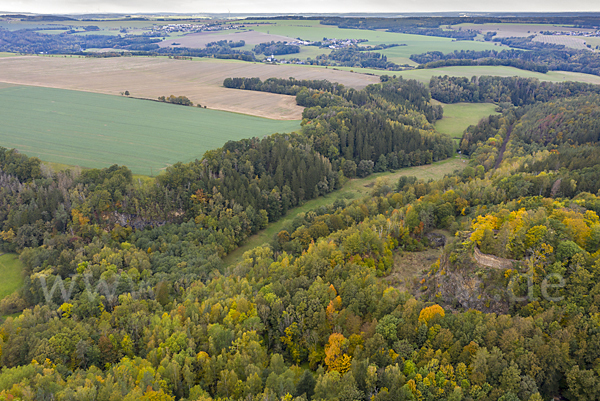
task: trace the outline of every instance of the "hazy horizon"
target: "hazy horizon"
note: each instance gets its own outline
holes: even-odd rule
[[[191,14],[214,13],[273,13],[277,14],[292,13],[380,13],[477,12],[600,12],[600,4],[595,0],[583,0],[568,2],[553,0],[533,0],[529,2],[510,0],[501,3],[495,2],[483,2],[475,0],[458,0],[450,3],[445,0],[406,0],[402,1],[376,0],[368,2],[356,0],[336,1],[309,0],[301,2],[290,2],[283,4],[278,1],[269,0],[255,1],[236,0],[227,2],[215,2],[191,0],[130,0],[124,1],[110,0],[6,0],[0,8],[4,12],[20,12],[50,14],[121,13],[187,13]]]

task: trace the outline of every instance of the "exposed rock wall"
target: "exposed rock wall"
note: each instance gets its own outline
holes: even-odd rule
[[[476,245],[475,250],[473,256],[476,262],[481,265],[493,268],[500,269],[509,269],[513,267],[514,260],[507,259],[498,257],[491,255],[482,253]]]

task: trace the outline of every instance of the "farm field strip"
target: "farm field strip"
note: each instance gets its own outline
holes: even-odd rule
[[[299,120],[304,109],[296,104],[294,97],[269,93],[235,90],[222,87],[223,80],[228,77],[258,77],[264,80],[271,77],[306,79],[326,79],[359,89],[371,83],[379,82],[379,77],[321,68],[322,69],[293,65],[272,65],[229,60],[201,59],[192,61],[149,57],[125,57],[105,59],[68,57],[19,56],[21,57],[0,58],[0,82],[76,90],[118,95],[126,90],[130,91],[132,96],[155,99],[159,96],[186,96],[195,103],[199,103],[210,108],[276,119]]]
[[[329,68],[339,71],[351,71],[357,74],[361,74],[401,76],[407,79],[413,79],[428,84],[432,76],[442,76],[446,75],[464,77],[470,78],[474,76],[479,76],[486,75],[508,77],[516,76],[527,78],[536,78],[542,81],[556,82],[573,81],[595,84],[600,84],[600,76],[582,73],[562,71],[551,71],[545,74],[536,72],[518,69],[513,67],[497,66],[453,66],[430,69],[417,69],[401,71],[391,71],[346,67],[335,67]]]
[[[253,48],[256,44],[273,41],[292,41],[295,39],[286,36],[276,35],[272,35],[256,31],[250,31],[228,30],[230,31],[218,32],[206,32],[194,33],[179,37],[180,38],[166,40],[157,44],[161,47],[168,47],[173,46],[173,43],[180,43],[175,47],[204,48],[208,43],[223,40],[238,42],[236,41],[244,40],[247,46],[251,45]]]
[[[290,132],[300,128],[299,121],[280,121],[213,110],[195,108],[114,96],[47,88],[20,86],[0,87],[0,118],[3,124],[0,146],[18,149],[29,156],[36,156],[45,161],[96,168],[106,167],[114,163],[128,166],[134,173],[147,175],[156,174],[162,169],[179,161],[185,162],[201,158],[206,151],[221,147],[227,141],[266,135],[278,132]]]
[[[551,44],[563,45],[567,47],[576,49],[581,50],[587,50],[586,43],[587,38],[583,37],[574,36],[558,35],[536,35],[533,41]]]

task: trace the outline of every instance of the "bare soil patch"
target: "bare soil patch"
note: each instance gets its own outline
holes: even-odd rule
[[[224,40],[238,42],[236,41],[244,40],[247,45],[255,45],[261,43],[274,41],[289,42],[293,41],[296,39],[285,36],[275,35],[254,31],[238,32],[222,33],[203,32],[186,35],[181,37],[168,40],[158,43],[160,47],[177,47],[204,48],[209,43]],[[174,43],[178,43],[178,45],[174,45]]]
[[[329,69],[290,65],[272,65],[225,60],[203,59],[193,61],[146,57],[126,57],[99,59],[94,58],[22,56],[20,57],[0,58],[0,82],[76,90],[116,95],[129,91],[133,97],[155,99],[160,96],[186,96],[195,103],[205,105],[209,108],[241,113],[274,119],[289,120],[301,119],[302,107],[296,105],[294,97],[268,93],[228,89],[222,86],[223,80],[228,77],[258,77],[264,80],[270,77],[306,79],[325,79],[359,89],[371,83],[379,82],[379,77]]]
[[[406,252],[394,255],[394,266],[391,274],[385,277],[385,281],[390,285],[403,291],[411,291],[415,286],[415,280],[422,275],[423,271],[429,269],[438,259],[441,256],[443,247],[436,249],[430,249],[420,252]]]

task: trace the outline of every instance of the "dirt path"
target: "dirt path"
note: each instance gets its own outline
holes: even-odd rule
[[[508,141],[509,141],[513,126],[514,125],[510,125],[508,128],[506,136],[502,144],[498,154],[498,158],[495,165],[495,169],[499,169],[498,168],[502,161],[504,152],[505,152],[507,145]]]

